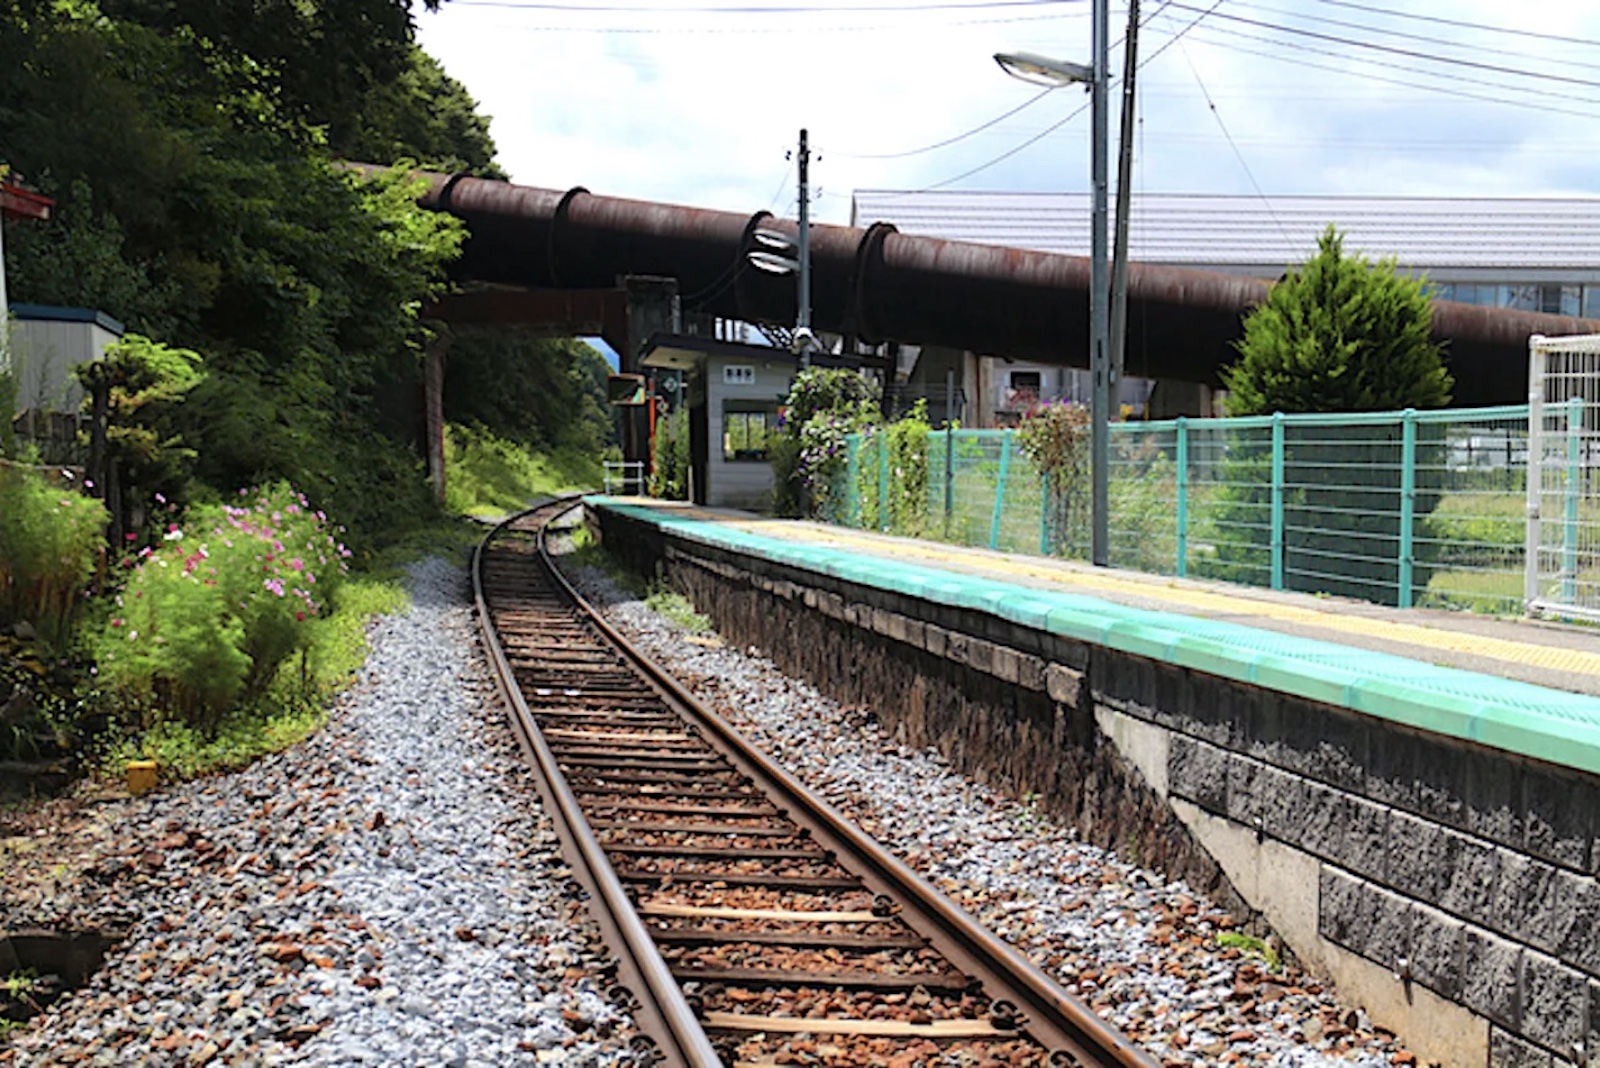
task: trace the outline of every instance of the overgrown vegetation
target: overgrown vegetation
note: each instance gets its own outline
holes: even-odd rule
[[[780,435],[768,445],[774,473],[774,512],[785,517],[806,514],[834,517],[844,490],[839,480],[844,473],[847,435],[880,423],[874,387],[860,373],[844,369],[807,368],[795,377],[785,403]]]
[[[686,597],[662,583],[658,582],[651,585],[645,599],[646,605],[652,610],[690,633],[701,634],[708,632],[713,628],[709,617],[698,612]]]
[[[107,515],[103,504],[72,486],[47,480],[44,473],[0,462],[0,633],[15,634],[20,626],[49,654],[64,652],[83,603],[84,592],[104,556]]]
[[[0,0],[0,164],[56,201],[51,221],[5,222],[5,268],[13,300],[92,307],[123,321],[130,333],[82,374],[91,422],[89,494],[0,468],[0,757],[116,762],[136,755],[156,757],[168,776],[234,766],[300,738],[320,721],[328,694],[360,664],[365,618],[404,603],[399,585],[383,568],[398,556],[460,540],[431,497],[417,446],[422,353],[433,338],[420,310],[442,292],[465,231],[456,219],[418,209],[411,164],[493,174],[493,145],[470,97],[415,45],[410,10],[389,0],[335,0],[309,5],[277,0]],[[453,504],[465,513],[511,507],[542,491],[599,485],[597,458],[613,436],[604,400],[605,362],[587,346],[470,329],[453,339],[447,384]],[[0,456],[23,453],[0,417]],[[388,173],[364,174],[341,160],[396,165]],[[14,399],[0,379],[0,410],[9,417]],[[111,555],[128,566],[101,566],[109,527]]]
[[[1089,470],[1090,416],[1084,405],[1062,401],[1038,406],[1026,413],[1019,429],[1020,448],[1045,479],[1046,540],[1050,546],[1069,546],[1074,540],[1071,533],[1084,524],[1090,501]]]
[[[689,417],[688,409],[681,407],[657,422],[648,487],[651,496],[671,500],[688,500],[691,467]]]
[[[451,514],[483,517],[502,515],[523,507],[538,496],[597,489],[604,480],[599,455],[570,445],[545,453],[514,440],[502,438],[485,429],[451,424],[446,427],[446,508]]]

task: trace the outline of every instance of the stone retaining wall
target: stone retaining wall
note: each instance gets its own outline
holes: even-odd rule
[[[1088,839],[1205,891],[1335,982],[1423,1056],[1467,1068],[1600,1066],[1600,779],[1279,693],[1076,641],[906,595],[846,586],[837,579],[664,536],[658,528],[602,510],[602,538],[644,573],[661,573],[732,641],[753,645],[840,701],[867,704],[906,745],[936,747],[963,773],[1064,816]]]

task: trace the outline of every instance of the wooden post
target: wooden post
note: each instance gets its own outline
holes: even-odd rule
[[[446,495],[445,444],[444,438],[443,393],[444,359],[453,339],[447,327],[441,327],[438,333],[428,345],[425,356],[424,373],[425,448],[430,480],[436,501],[443,505]]]

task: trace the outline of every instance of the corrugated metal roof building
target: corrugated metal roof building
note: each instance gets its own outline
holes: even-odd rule
[[[1569,315],[1600,316],[1600,198],[1464,198],[1135,194],[1129,220],[1129,257],[1132,261],[1224,271],[1274,279],[1313,253],[1318,236],[1330,222],[1345,234],[1345,249],[1374,258],[1394,256],[1402,268],[1427,276],[1441,298]],[[1089,193],[904,192],[868,190],[853,194],[852,225],[891,222],[905,233],[1076,255],[1088,254],[1091,204]]]

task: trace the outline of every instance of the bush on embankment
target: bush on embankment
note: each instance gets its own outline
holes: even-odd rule
[[[364,653],[363,626],[372,613],[398,608],[405,600],[393,584],[349,578],[339,528],[285,483],[242,493],[236,502],[193,507],[184,524],[171,523],[160,545],[147,547],[125,561],[127,580],[102,623],[87,639],[98,666],[101,700],[115,708],[118,727],[107,741],[108,763],[139,756],[157,759],[166,772],[186,776],[238,765],[304,737],[321,722],[327,695],[358,668]]]

